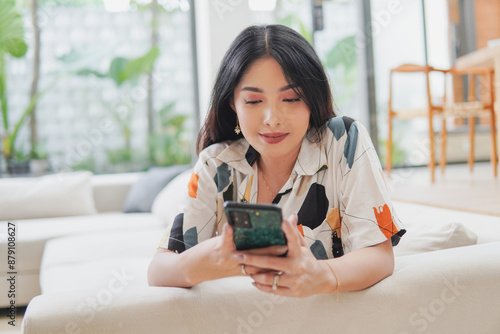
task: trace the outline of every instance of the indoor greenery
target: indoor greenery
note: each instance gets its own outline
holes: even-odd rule
[[[2,0],[0,3],[0,106],[3,122],[2,153],[6,160],[13,159],[16,154],[14,148],[15,142],[19,129],[28,115],[32,111],[34,104],[34,100],[29,104],[17,122],[11,125],[8,107],[7,77],[6,68],[6,56],[10,55],[17,58],[23,57],[26,54],[28,47],[25,41],[23,19],[16,7],[14,0]]]
[[[188,164],[191,158],[190,149],[190,143],[189,138],[185,138],[186,133],[185,124],[189,116],[179,114],[175,112],[175,102],[171,102],[158,111],[158,120],[156,126],[156,130],[149,138],[149,145],[152,149],[152,162],[156,165],[166,166],[176,164]]]
[[[117,149],[108,151],[108,160],[113,165],[117,165],[121,164],[130,165],[133,161],[134,156],[131,143],[132,135],[132,120],[134,110],[138,101],[134,99],[130,98],[132,89],[139,86],[139,79],[144,75],[148,73],[159,55],[159,48],[153,47],[145,54],[139,57],[131,59],[122,57],[117,57],[111,60],[108,71],[103,72],[87,67],[82,67],[72,73],[81,76],[87,76],[91,75],[104,80],[110,80],[113,82],[120,93],[119,99],[110,103],[102,100],[103,103],[110,112],[113,119],[119,127],[124,140],[124,147]],[[60,58],[70,68],[80,64],[88,58],[88,54],[74,51]],[[140,160],[144,160],[142,156]],[[119,169],[122,167],[115,167]]]
[[[42,96],[54,86],[58,79],[41,91],[33,91],[29,100],[28,105],[23,111],[17,121],[13,122],[9,109],[7,85],[7,81],[6,62],[8,55],[18,58],[22,57],[27,53],[28,46],[25,40],[25,35],[23,18],[16,6],[15,0],[2,0],[0,3],[0,106],[3,126],[2,143],[2,153],[9,166],[13,166],[19,163],[26,162],[30,158],[22,151],[16,149],[16,141],[21,127],[34,110],[38,100]],[[32,148],[32,158],[38,158],[35,153],[36,147],[35,142]]]

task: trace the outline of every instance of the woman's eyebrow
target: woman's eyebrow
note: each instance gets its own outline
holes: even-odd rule
[[[278,90],[281,92],[285,91],[291,89],[292,89],[298,86],[295,84],[290,84],[288,85],[283,87]]]
[[[248,91],[260,93],[263,93],[263,90],[259,88],[255,87],[252,87],[246,86],[241,88],[241,91]],[[290,84],[280,88],[279,91],[282,92],[296,87],[298,86],[294,84]]]
[[[242,86],[241,91],[249,91],[261,93],[263,92],[263,90],[259,88],[253,87],[243,87]]]

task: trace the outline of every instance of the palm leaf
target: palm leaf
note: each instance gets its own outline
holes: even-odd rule
[[[14,0],[2,0],[0,3],[0,52],[7,52],[13,56],[18,58],[25,55],[28,47],[24,40],[24,28],[22,16],[20,14],[16,9]]]
[[[24,40],[24,27],[22,17],[16,9],[14,0],[1,0],[0,3],[0,107],[2,115],[4,129],[7,133],[9,129],[8,111],[7,113],[8,102],[7,104],[6,71],[5,54],[8,53],[15,57],[21,57],[25,55],[28,47]]]

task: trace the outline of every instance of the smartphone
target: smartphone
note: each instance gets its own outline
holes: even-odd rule
[[[225,201],[224,208],[229,223],[233,228],[234,234],[234,240],[237,250],[244,250],[267,247],[277,245],[286,245],[286,238],[281,227],[282,221],[282,214],[281,209],[278,205],[268,204],[252,204],[240,202]]]

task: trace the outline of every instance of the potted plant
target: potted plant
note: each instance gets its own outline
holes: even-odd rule
[[[8,107],[6,61],[6,55],[9,54],[14,57],[21,58],[26,54],[28,47],[25,41],[24,34],[24,25],[23,18],[17,9],[14,0],[2,0],[0,3],[0,108],[2,117],[3,131],[0,135],[2,146],[1,152],[7,163],[7,171],[12,174],[25,173],[30,173],[30,158],[38,159],[34,151],[36,148],[36,142],[32,144],[32,152],[31,157],[16,149],[16,140],[21,127],[34,110],[37,102],[41,96],[54,87],[61,76],[56,77],[46,88],[38,92],[32,87],[29,104],[24,110],[18,120],[11,124],[11,120]],[[32,124],[32,132],[35,125]],[[36,9],[34,13],[36,16]]]
[[[6,66],[6,55],[9,54],[14,57],[20,58],[26,54],[28,48],[24,38],[24,31],[23,18],[16,8],[14,0],[4,0],[0,2],[0,107],[2,115],[4,131],[2,135],[2,153],[8,164],[8,169],[15,169],[20,165],[22,170],[25,171],[25,163],[18,162],[19,156],[14,150],[14,145],[16,137],[20,127],[24,120],[29,114],[29,108],[25,111],[19,120],[14,126],[12,132],[9,121],[7,93]]]
[[[49,166],[48,155],[45,149],[45,146],[39,143],[37,143],[33,148],[32,146],[31,158],[29,162],[30,169],[30,173],[34,175],[40,175],[49,172]]]

